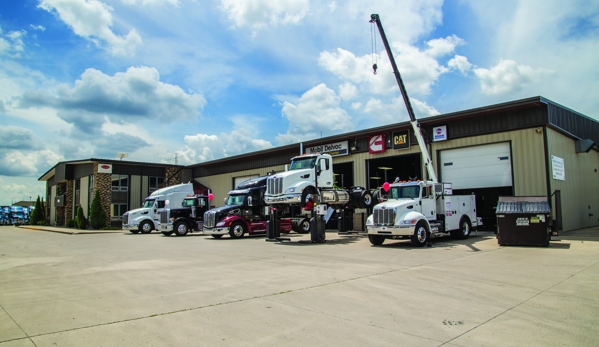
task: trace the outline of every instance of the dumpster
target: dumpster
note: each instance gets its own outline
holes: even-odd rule
[[[513,197],[499,197],[498,204],[496,209],[497,225],[497,234],[498,244],[502,246],[537,246],[548,247],[551,234],[551,229],[550,220],[551,220],[549,203],[547,197],[530,196],[526,197]]]

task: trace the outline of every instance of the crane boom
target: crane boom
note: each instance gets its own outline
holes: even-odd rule
[[[425,160],[425,164],[430,180],[436,183],[439,182],[433,167],[432,162],[422,135],[419,124],[415,117],[408,95],[391,50],[378,14],[372,14],[371,17],[370,23],[376,23],[384,45],[392,66],[393,72],[397,82],[407,110],[413,130],[415,134],[422,155]]]

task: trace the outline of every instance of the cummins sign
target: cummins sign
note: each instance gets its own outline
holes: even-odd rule
[[[306,148],[305,151],[306,154],[325,153],[329,154],[334,157],[335,156],[341,156],[349,154],[349,150],[348,141],[343,141],[341,142],[333,143],[316,146]]]

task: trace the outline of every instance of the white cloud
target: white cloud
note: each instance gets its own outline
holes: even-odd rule
[[[473,70],[475,74],[480,80],[482,92],[486,95],[501,95],[519,91],[527,85],[536,82],[545,74],[550,73],[547,69],[535,69],[529,66],[523,65],[518,65],[514,60],[502,60],[501,59],[498,64],[490,69],[476,68]]]
[[[440,57],[444,56],[453,52],[457,46],[465,44],[465,41],[455,35],[444,38],[432,39],[425,43],[430,47],[426,51],[427,55],[434,57]]]
[[[402,97],[393,98],[389,104],[387,104],[382,100],[374,98],[370,98],[364,107],[365,113],[369,115],[370,126],[374,127],[375,126],[397,123],[409,120],[408,112]],[[409,98],[415,115],[417,119],[424,118],[441,114],[435,108],[417,99]]]
[[[100,71],[91,68],[86,70],[72,88],[64,84],[60,85],[53,91],[44,90],[26,91],[20,99],[20,106],[24,108],[31,108],[50,107],[58,110],[58,116],[65,121],[72,124],[81,131],[88,134],[99,131],[104,123],[108,121],[115,122],[138,121],[142,119],[149,120],[153,119],[163,123],[167,123],[183,119],[192,119],[198,116],[201,108],[205,105],[206,101],[202,94],[187,94],[180,87],[161,82],[159,73],[154,67],[129,67],[125,73],[119,72],[112,76],[105,75]]]
[[[44,26],[40,25],[36,25],[30,24],[30,27],[35,30],[45,31],[46,28]]]
[[[345,83],[339,86],[339,96],[344,100],[349,100],[353,98],[357,95],[357,90],[356,86],[348,82]]]
[[[465,56],[457,55],[455,55],[455,57],[451,59],[448,63],[448,67],[453,70],[458,70],[460,71],[462,75],[466,75],[468,71],[472,68],[472,65]]]
[[[283,116],[287,118],[289,122],[289,127],[286,134],[280,134],[276,137],[279,144],[287,144],[301,141],[301,140],[331,135],[353,130],[354,126],[353,121],[346,111],[339,106],[340,98],[333,90],[327,88],[325,84],[320,84],[304,93],[296,104],[285,102],[282,111]]]
[[[230,133],[222,133],[219,135],[200,134],[185,136],[185,149],[178,151],[177,152],[182,163],[190,164],[195,163],[218,159],[239,154],[271,148],[272,144],[268,141],[255,138],[253,131],[244,129],[235,129]]]
[[[162,3],[168,3],[176,7],[180,7],[180,3],[179,0],[120,0],[124,3],[128,5],[139,5],[137,4],[145,5],[152,5]]]
[[[125,36],[119,36],[112,31],[113,20],[111,15],[112,7],[109,6],[98,0],[41,0],[39,7],[51,13],[56,13],[60,19],[72,29],[74,33],[93,42],[98,46],[102,46],[102,42],[106,42],[112,55],[131,56],[142,43],[142,39],[135,29],[131,29]]]
[[[309,0],[291,0],[283,1],[261,0],[250,0],[246,1],[232,0],[221,0],[221,10],[225,12],[229,19],[233,21],[236,27],[247,27],[251,28],[255,31],[270,26],[297,24],[305,17],[309,9]]]

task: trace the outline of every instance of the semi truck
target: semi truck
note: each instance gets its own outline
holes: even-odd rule
[[[164,208],[168,208],[172,206],[181,206],[181,204],[186,197],[194,194],[193,183],[185,183],[159,189],[153,192],[146,198],[142,207],[137,209],[131,210],[124,213],[122,217],[122,230],[128,230],[133,234],[142,233],[150,233],[154,230],[158,230],[159,220],[159,216],[158,211]]]
[[[241,238],[246,234],[250,235],[257,234],[263,234],[267,232],[267,223],[270,213],[278,213],[281,211],[275,210],[271,210],[264,202],[264,196],[268,175],[247,180],[238,185],[235,190],[228,192],[228,196],[225,200],[225,205],[205,212],[204,217],[204,226],[203,233],[218,239],[227,234],[232,238]],[[309,232],[310,225],[308,217],[299,217],[295,218],[280,218],[280,232],[289,232],[293,230],[299,233],[304,233]]]
[[[430,239],[435,236],[450,235],[458,239],[464,239],[469,237],[472,230],[477,227],[475,194],[458,196],[452,194],[452,187],[450,183],[439,183],[418,122],[415,117],[412,107],[386,37],[378,14],[372,14],[370,22],[376,23],[388,55],[399,87],[410,118],[411,125],[419,146],[422,157],[428,173],[428,180],[418,181],[396,182],[386,185],[387,195],[387,201],[377,204],[373,209],[373,213],[368,218],[366,224],[369,241],[374,245],[382,245],[386,239],[396,239],[409,238],[414,246],[430,245]],[[373,68],[376,74],[376,63]]]
[[[184,236],[191,232],[202,231],[204,226],[204,213],[210,209],[210,196],[201,194],[197,195],[193,194],[184,198],[179,208],[172,208],[166,207],[159,210],[159,224],[157,228],[163,235],[168,236],[172,235],[173,233],[177,236]],[[175,206],[171,204],[169,206]]]

